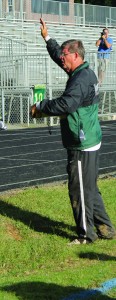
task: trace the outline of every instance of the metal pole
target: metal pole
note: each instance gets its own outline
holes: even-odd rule
[[[3,12],[2,4],[2,0],[0,0],[0,18],[2,18]]]
[[[12,2],[12,6],[13,18],[15,21],[15,1],[13,0]]]
[[[43,0],[41,0],[41,17],[42,19],[43,11]]]
[[[85,28],[85,0],[83,0],[83,25]]]
[[[22,126],[23,122],[23,103],[22,94],[20,94],[20,123]]]
[[[51,68],[52,64],[51,66],[52,62],[50,58],[50,55],[49,57],[49,64],[48,69],[49,67],[48,71],[49,77],[49,100],[52,100],[52,76],[51,72],[52,68],[52,66]],[[48,125],[53,126],[53,117],[50,117],[50,124]]]
[[[5,101],[4,94],[4,90],[2,88],[2,116],[3,124],[5,121]]]
[[[111,7],[109,8],[109,12],[110,18],[109,16],[110,20],[110,27],[112,22],[111,15]]]
[[[27,114],[28,112],[27,119],[27,125],[29,128],[29,124],[30,118],[29,119],[30,115],[30,106],[31,100],[31,96],[29,94],[28,101],[28,106],[27,104],[28,108],[27,106],[28,111]]]
[[[95,73],[98,78],[98,66],[97,53],[94,53],[95,67]]]
[[[23,23],[23,0],[20,0],[20,18],[22,21]]]
[[[62,5],[61,7],[62,3],[60,1],[59,3],[59,20],[61,25],[62,23]]]

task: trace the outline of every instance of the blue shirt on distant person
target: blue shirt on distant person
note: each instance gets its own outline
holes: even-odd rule
[[[109,44],[111,44],[111,47],[109,48],[107,48],[105,44],[103,39],[101,39],[101,42],[98,48],[98,58],[101,59],[99,58],[104,58],[109,59],[110,57],[110,53],[112,49],[113,39],[111,37],[107,37],[106,39]]]

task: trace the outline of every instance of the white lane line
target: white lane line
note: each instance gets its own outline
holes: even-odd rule
[[[60,178],[64,176],[67,176],[67,174],[64,174],[60,175],[56,175],[48,177],[36,179],[29,180],[18,182],[11,183],[2,185],[0,185],[0,187],[8,186],[12,186],[15,185],[28,183],[36,181],[43,181],[47,179],[47,180],[50,179],[56,178]]]
[[[16,157],[17,160],[17,157],[24,156],[22,157],[27,156],[28,156],[43,153],[41,154],[46,153],[61,151],[65,151],[65,149],[63,148],[57,148],[59,149],[54,149],[50,150],[40,151],[33,152],[27,153],[29,152],[22,154],[24,153],[20,154],[17,154],[19,155],[13,154],[14,155],[0,157],[0,160],[5,159],[11,159],[12,161],[12,157]]]
[[[108,133],[104,133],[103,136],[103,138],[109,136],[107,137],[111,136],[115,136],[116,134],[116,133],[111,134],[109,131]]]
[[[112,168],[116,168],[116,164],[115,166],[112,166],[99,168],[99,170]]]
[[[5,136],[3,137],[10,136],[19,136],[17,135],[21,136],[19,135],[24,136],[35,134],[35,136],[41,134],[41,133],[44,134],[45,133],[46,135],[46,132],[48,137],[49,135],[49,134],[48,130],[41,131],[43,130],[39,131],[41,130],[35,130],[37,131],[33,130],[31,131],[21,132],[17,133],[19,132],[14,133],[14,131],[9,133],[5,131],[5,134],[1,133],[3,134],[0,134],[1,137]],[[53,133],[60,131],[60,128],[56,130],[52,130],[52,134]]]
[[[99,154],[101,155],[106,155],[116,153],[116,151],[111,152],[101,153]]]
[[[33,146],[34,147],[36,145],[43,145],[57,143],[61,143],[61,140],[57,141],[47,142],[39,143],[35,143],[23,145],[13,146],[6,147],[0,148],[0,150],[8,149],[17,148],[26,147]]]
[[[22,138],[24,137],[17,139],[13,139],[5,140],[1,140],[0,143],[3,143],[8,142],[12,143],[16,141],[20,141],[34,139],[39,139],[48,137],[48,135],[43,135],[45,136],[34,136],[36,137],[33,136],[25,138],[27,137]],[[62,135],[60,134],[56,134],[58,135],[51,135],[51,137],[57,137]]]
[[[102,145],[109,145],[110,147],[110,144],[116,144],[116,142],[109,142],[111,143],[107,142],[109,143],[105,142],[102,142]]]
[[[37,161],[36,159],[36,164],[34,163],[35,164],[30,164],[32,163],[25,165],[27,164],[21,165],[19,167],[19,165],[8,167],[6,167],[0,168],[0,171],[5,170],[13,169],[18,168],[27,167],[44,164],[53,163],[65,161],[68,159],[60,159],[62,160],[57,160],[53,161],[49,160],[37,162]]]

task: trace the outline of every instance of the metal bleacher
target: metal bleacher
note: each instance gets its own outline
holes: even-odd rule
[[[41,36],[40,31],[40,23],[26,22],[7,21],[3,20],[5,21],[0,21],[0,30],[2,27],[2,34],[0,34],[0,57],[4,56],[8,56],[11,63],[10,56],[14,58],[18,65],[19,55],[23,57],[25,62],[27,57],[28,67],[32,69],[32,61],[37,59],[37,66],[38,64],[38,56],[46,55],[48,59],[48,55],[45,42]],[[53,24],[47,23],[49,34],[52,38],[54,38],[61,44],[66,40],[76,38],[82,40],[84,44],[87,56],[87,59],[89,56],[90,64],[93,69],[95,64],[94,60],[94,54],[89,55],[89,52],[97,54],[97,49],[95,45],[96,40],[100,37],[101,28],[93,27],[83,27],[75,25],[69,25],[63,24],[65,25]],[[110,36],[113,37],[114,44],[113,45],[113,49],[115,52],[116,42],[115,38],[116,34],[116,29],[112,28],[110,31]],[[44,63],[40,58],[39,64]],[[112,66],[114,67],[115,60],[113,61]],[[53,69],[57,68],[54,64]],[[39,80],[37,72],[37,80]],[[115,71],[113,69],[113,74]],[[22,80],[22,85],[24,82]],[[34,67],[35,69],[35,62]],[[18,57],[18,62],[17,60]],[[25,68],[25,63],[24,66]],[[44,70],[44,65],[43,68]]]
[[[18,21],[0,20],[0,68],[1,72],[0,76],[1,84],[1,89],[4,89],[4,96],[9,97],[9,88],[11,92],[11,96],[10,103],[12,103],[14,93],[17,100],[17,91],[19,91],[19,97],[23,96],[28,98],[32,95],[31,88],[36,84],[44,84],[46,87],[46,95],[51,99],[54,97],[59,96],[65,87],[67,76],[64,71],[59,68],[50,58],[47,52],[45,42],[41,36],[39,23]],[[89,62],[91,67],[94,71],[97,69],[95,65],[97,54],[97,49],[95,45],[96,40],[99,38],[102,28],[98,27],[86,27],[74,25],[63,24],[47,23],[49,35],[54,38],[61,44],[66,40],[72,39],[74,38],[82,40],[84,44],[86,52],[86,58]],[[114,40],[112,57],[108,74],[106,80],[100,89],[101,100],[100,113],[101,115],[108,114],[113,115],[116,110],[116,94],[115,90],[116,72],[116,59],[115,55],[116,39],[116,28],[110,28],[110,35]],[[111,98],[113,103],[111,106]],[[25,96],[26,91],[27,91],[27,95]]]
[[[45,44],[40,34],[40,24],[36,22],[37,23],[29,22],[19,22],[13,21],[13,22],[6,20],[6,21],[1,20],[0,23],[0,36],[5,36],[14,39],[14,38],[27,44],[28,44],[28,50],[34,48],[38,50],[38,45],[40,49],[45,50]],[[85,46],[85,48],[90,50],[90,45],[92,50],[96,50],[95,43],[100,35],[101,30],[102,32],[102,28],[96,27],[86,27],[75,25],[71,25],[63,24],[65,25],[51,23],[47,23],[47,24],[49,31],[49,35],[52,37],[57,39],[59,43],[60,44],[66,40],[73,38],[81,39],[83,42]],[[116,44],[116,29],[111,27],[110,32],[110,36],[113,37],[114,43],[114,47]]]

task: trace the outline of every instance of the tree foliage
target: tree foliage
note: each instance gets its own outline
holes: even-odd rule
[[[103,6],[107,6],[116,7],[116,0],[85,0],[85,3],[88,4],[99,5]],[[81,3],[84,1],[80,0],[74,0],[75,3]]]

